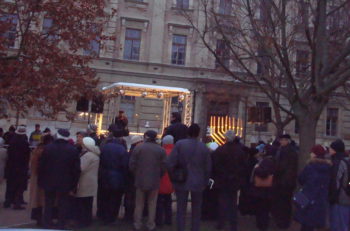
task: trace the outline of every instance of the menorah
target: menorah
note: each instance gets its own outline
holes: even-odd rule
[[[236,132],[236,136],[242,137],[243,133],[243,122],[241,119],[233,117],[225,116],[211,116],[210,119],[210,134],[214,141],[220,145],[223,145],[225,142],[225,138],[224,134],[229,130],[232,130]]]

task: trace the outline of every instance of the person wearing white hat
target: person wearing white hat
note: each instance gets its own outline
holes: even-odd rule
[[[77,191],[76,196],[77,200],[77,218],[79,227],[85,227],[91,224],[92,220],[92,212],[93,198],[97,195],[98,181],[98,173],[100,158],[100,149],[96,146],[93,138],[89,137],[84,137],[82,144],[83,150],[80,158],[81,162],[81,174],[79,179]]]
[[[53,229],[53,208],[57,202],[58,208],[58,222],[56,228],[65,229],[66,225],[67,213],[69,213],[71,204],[70,194],[76,190],[78,181],[80,176],[80,158],[78,150],[73,145],[69,143],[70,132],[66,129],[59,129],[57,132],[57,139],[52,143],[46,146],[43,152],[39,162],[38,182],[40,187],[44,189],[45,193],[45,205],[43,217],[43,224],[44,228]]]

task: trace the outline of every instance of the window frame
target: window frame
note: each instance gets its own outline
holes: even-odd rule
[[[130,60],[139,61],[140,59],[142,36],[142,30],[140,29],[130,28],[126,28],[125,31],[124,48],[123,55],[123,59],[128,60]],[[139,37],[137,38],[130,36],[128,36],[128,31],[134,31],[139,33]],[[137,56],[133,56],[135,55],[133,51],[134,45],[134,41],[139,43],[138,47],[138,51]],[[129,41],[131,42],[130,49],[130,54],[127,54],[126,45]]]
[[[219,2],[219,6],[218,13],[224,15],[231,15],[232,13],[232,9],[233,11],[232,7],[233,1],[231,0],[220,0]]]
[[[336,137],[338,136],[339,128],[339,108],[331,107],[330,107],[326,109],[326,114],[325,135],[329,137]],[[336,115],[331,112],[331,111],[335,112],[336,110]]]
[[[5,43],[7,48],[14,48],[16,47],[16,43],[18,32],[17,28],[19,23],[18,16],[15,14],[4,14],[4,15],[0,17],[0,21],[4,22],[8,22],[9,26],[8,30],[4,32],[1,36],[4,36],[5,38]]]
[[[257,132],[269,132],[268,125],[268,123],[258,123],[260,124],[255,124],[255,126],[254,131]],[[263,108],[270,107],[269,102],[257,101],[256,103],[256,107],[259,108]]]
[[[186,52],[187,46],[187,35],[175,34],[173,34],[172,37],[171,57],[171,64],[175,65],[184,66],[186,65],[186,60],[187,50]],[[185,43],[181,43],[175,42],[175,36],[182,37],[185,39]],[[183,48],[184,53],[183,54],[183,60],[181,63],[181,60],[179,58],[179,52],[180,48]],[[176,56],[173,55],[176,54]],[[176,48],[176,52],[175,50]]]
[[[226,49],[228,43],[223,39],[217,39],[216,47],[216,51],[215,52],[218,57],[222,60],[222,62],[226,68],[229,68],[230,64],[230,51]],[[218,58],[216,58],[215,61],[215,68],[217,68],[221,67],[221,65],[218,60]],[[219,48],[219,43],[222,43],[222,48]],[[222,51],[222,52],[220,51],[221,49]],[[220,54],[221,53],[223,54]]]
[[[190,7],[190,0],[176,0],[176,8],[183,9],[189,9]]]

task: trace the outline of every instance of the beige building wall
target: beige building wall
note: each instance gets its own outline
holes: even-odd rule
[[[193,121],[200,124],[205,135],[209,115],[216,113],[210,109],[218,105],[227,105],[227,115],[242,119],[245,131],[244,135],[246,144],[258,139],[258,136],[265,141],[274,138],[275,129],[272,124],[268,124],[268,131],[259,133],[255,129],[255,125],[247,123],[247,107],[252,106],[259,102],[269,102],[265,95],[254,89],[248,87],[234,81],[229,77],[215,69],[215,59],[209,53],[187,21],[176,7],[176,0],[146,0],[139,2],[132,0],[112,0],[111,7],[117,9],[117,13],[106,26],[104,33],[116,36],[115,41],[105,41],[101,43],[100,57],[90,65],[98,71],[98,76],[101,80],[100,87],[106,86],[112,83],[125,82],[187,88],[193,93],[194,97]],[[130,129],[139,132],[145,132],[145,122],[149,122],[151,128],[161,132],[159,124],[162,118],[162,101],[136,98],[134,102],[134,112],[131,120]],[[44,127],[55,129],[63,127],[68,128],[74,133],[87,127],[87,115],[77,112],[73,120],[67,120],[64,114],[59,115],[56,121],[41,117],[38,113],[33,111],[25,118],[20,118],[20,123],[27,124],[29,130],[34,130],[34,124],[39,123]],[[141,37],[140,60],[123,60],[125,40],[125,32],[127,28],[137,29],[141,30]],[[338,132],[337,137],[350,139],[350,113],[348,100],[343,99],[330,102],[329,107],[339,107]],[[172,39],[173,34],[187,36],[186,57],[185,66],[171,65]],[[104,103],[103,129],[107,128],[120,108],[121,98],[115,98]],[[325,136],[326,116],[326,108],[320,119],[317,131],[318,137],[316,142],[321,143],[329,142],[336,137]],[[190,8],[186,12],[199,27],[203,26],[200,19],[204,16],[198,11],[198,0],[190,0]],[[15,115],[7,120],[0,121],[0,127],[7,129],[9,125],[15,123]],[[294,121],[285,130],[296,138],[298,136],[294,132]],[[75,102],[72,102],[71,111],[75,114]]]

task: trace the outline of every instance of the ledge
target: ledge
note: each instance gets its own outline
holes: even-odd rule
[[[141,2],[140,1],[132,0],[125,0],[125,4],[126,2],[128,7],[132,7],[143,8],[143,9],[148,7],[149,3],[148,4],[148,0],[145,0]]]

